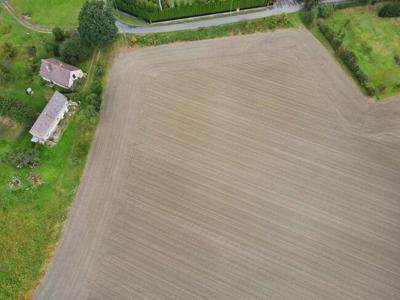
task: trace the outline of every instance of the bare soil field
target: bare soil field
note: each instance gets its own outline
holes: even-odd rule
[[[115,62],[109,80],[105,105],[87,166],[60,243],[45,277],[34,295],[35,299],[363,299],[400,299],[400,102],[394,100],[375,105],[365,99],[324,48],[305,30],[293,30],[163,46],[124,52]]]

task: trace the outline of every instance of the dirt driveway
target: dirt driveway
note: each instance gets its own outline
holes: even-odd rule
[[[400,299],[400,111],[399,102],[389,101],[381,105],[373,105],[366,100],[320,44],[307,31],[279,31],[279,32],[171,45],[126,52],[115,62],[110,77],[105,106],[84,176],[60,244],[42,284],[36,292],[35,299],[369,299]]]

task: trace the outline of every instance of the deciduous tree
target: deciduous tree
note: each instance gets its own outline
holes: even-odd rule
[[[97,48],[101,48],[115,41],[117,34],[118,30],[115,24],[115,18],[113,17],[111,7],[103,1],[90,0],[85,2],[80,12],[79,19],[79,23],[78,30],[80,35],[82,39],[92,46]]]

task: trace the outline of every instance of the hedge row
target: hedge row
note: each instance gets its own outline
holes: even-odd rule
[[[181,18],[206,15],[210,14],[230,11],[239,8],[241,9],[252,8],[271,5],[273,0],[217,0],[206,3],[196,3],[168,8],[161,10],[152,3],[135,0],[116,0],[116,4],[119,9],[148,21],[153,22],[178,19]]]
[[[0,116],[8,117],[22,124],[29,124],[33,121],[35,117],[35,113],[32,107],[24,103],[11,98],[7,97],[0,96]]]
[[[343,44],[343,40],[340,34],[335,31],[321,20],[318,23],[319,29],[324,36],[329,42],[335,51],[343,61],[346,65],[352,72],[361,85],[366,89],[368,95],[372,96],[376,94],[377,90],[368,83],[368,78],[366,74],[360,69],[355,53],[347,49]]]
[[[380,17],[400,17],[400,2],[394,2],[392,3],[385,4],[379,11],[378,14]]]

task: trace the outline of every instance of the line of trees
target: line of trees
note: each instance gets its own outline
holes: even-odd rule
[[[386,88],[384,87],[379,87],[378,89],[369,84],[368,76],[360,69],[358,60],[356,55],[344,45],[343,40],[343,36],[341,33],[334,30],[329,26],[325,24],[323,20],[319,20],[317,23],[320,31],[330,43],[332,47],[338,55],[352,72],[354,76],[358,81],[366,90],[369,96],[374,96],[376,93],[381,92]]]

